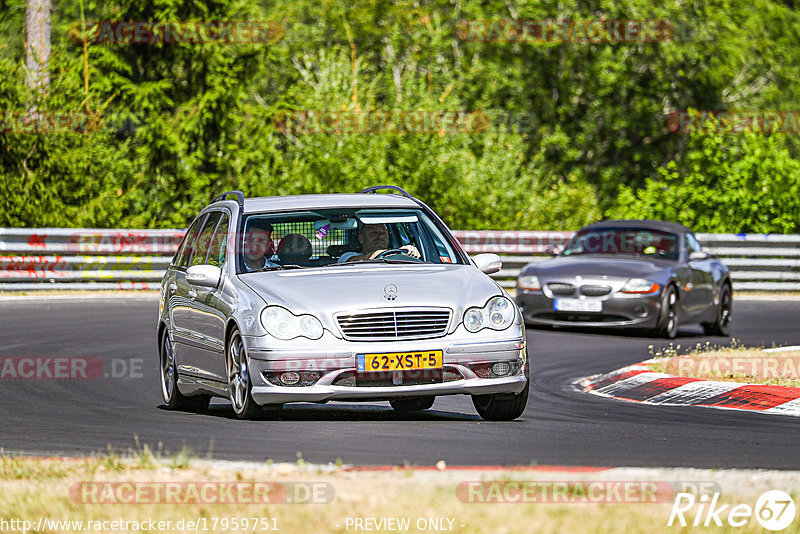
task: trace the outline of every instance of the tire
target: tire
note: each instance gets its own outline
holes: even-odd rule
[[[658,325],[655,331],[656,336],[669,339],[673,339],[677,336],[678,326],[679,326],[677,304],[678,300],[676,291],[674,286],[670,284],[664,292],[661,303],[661,310]]]
[[[238,419],[252,420],[261,418],[265,413],[264,409],[254,401],[251,394],[252,384],[249,372],[249,364],[246,354],[244,344],[238,329],[234,329],[231,333],[226,349],[226,367],[227,371],[229,396],[234,413]]]
[[[436,398],[432,396],[430,397],[425,397],[405,399],[400,399],[390,400],[390,404],[394,410],[400,413],[405,413],[426,410],[432,407]]]
[[[208,408],[210,400],[210,396],[202,395],[187,397],[180,392],[177,385],[178,375],[175,360],[174,347],[170,338],[167,330],[165,329],[162,335],[159,352],[161,385],[162,397],[165,403],[167,409],[194,412],[202,412]]]
[[[716,318],[713,323],[702,323],[705,334],[717,336],[729,336],[732,318],[732,290],[730,284],[725,283],[720,294],[720,300]]]
[[[526,407],[529,393],[530,383],[530,359],[527,359],[526,364],[525,376],[527,380],[525,387],[519,394],[472,395],[473,405],[478,413],[483,419],[491,421],[508,421],[516,419],[522,415]]]

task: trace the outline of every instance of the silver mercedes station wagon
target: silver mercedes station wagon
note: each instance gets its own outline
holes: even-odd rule
[[[521,416],[527,403],[530,371],[522,316],[515,302],[489,275],[502,267],[498,255],[483,254],[470,258],[440,218],[422,202],[395,186],[374,186],[355,194],[305,195],[246,199],[239,190],[217,196],[192,222],[161,283],[158,334],[162,396],[168,409],[197,411],[207,409],[211,397],[227,398],[238,418],[254,419],[292,402],[387,401],[399,412],[429,409],[438,395],[469,394],[480,417],[491,420],[510,420]]]

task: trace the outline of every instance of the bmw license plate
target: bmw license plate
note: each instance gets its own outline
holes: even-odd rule
[[[586,312],[602,312],[602,301],[597,300],[577,299],[555,299],[553,305],[554,311]]]
[[[400,371],[435,369],[441,369],[443,366],[443,353],[440,349],[435,351],[405,352],[397,353],[357,354],[357,369],[358,373],[373,372]]]

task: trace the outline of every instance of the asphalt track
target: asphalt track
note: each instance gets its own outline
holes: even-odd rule
[[[584,394],[569,386],[574,379],[624,366],[648,358],[648,345],[664,346],[669,344],[654,338],[530,329],[527,336],[534,358],[531,397],[522,419],[505,423],[485,422],[478,417],[467,397],[439,398],[430,412],[412,416],[397,415],[385,402],[369,404],[290,405],[277,420],[237,421],[227,403],[216,399],[205,415],[163,410],[159,387],[155,337],[157,298],[114,299],[0,300],[0,358],[35,357],[81,357],[103,359],[105,372],[123,374],[121,363],[114,370],[110,361],[141,362],[141,369],[120,377],[111,376],[85,380],[0,379],[0,447],[12,453],[84,455],[111,450],[123,452],[149,445],[152,449],[175,453],[185,446],[201,457],[242,460],[296,461],[300,453],[306,461],[374,465],[400,464],[431,465],[442,459],[450,465],[558,465],[800,469],[800,418],[691,407],[645,406]],[[800,301],[739,300],[735,303],[733,337],[747,345],[800,344]],[[729,339],[703,336],[699,327],[684,327],[676,344],[729,343]]]

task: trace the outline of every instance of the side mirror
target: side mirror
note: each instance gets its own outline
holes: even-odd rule
[[[706,260],[710,258],[710,254],[704,251],[694,251],[690,253],[689,257],[689,261],[701,261]]]
[[[547,255],[554,257],[559,255],[563,252],[564,248],[562,245],[557,244],[553,244],[548,246],[545,251]]]
[[[487,275],[498,272],[502,267],[502,262],[500,258],[497,254],[489,253],[475,255],[472,259],[478,269]]]
[[[218,286],[221,276],[221,272],[220,268],[210,265],[194,265],[196,266],[189,267],[186,274],[186,279],[189,284],[197,286],[215,288]]]

